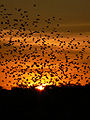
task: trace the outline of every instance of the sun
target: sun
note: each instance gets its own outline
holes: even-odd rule
[[[39,85],[41,86],[34,87],[37,89],[41,91],[44,90],[45,86]]]

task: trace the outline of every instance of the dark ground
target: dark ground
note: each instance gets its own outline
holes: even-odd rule
[[[60,87],[50,86],[46,87],[45,90],[40,92],[40,91],[34,89],[34,87],[30,88],[31,89],[23,88],[13,88],[11,91],[0,88],[0,118],[3,117],[3,119],[5,118],[9,119],[7,118],[23,119],[21,118],[28,119],[32,119],[30,120],[37,119],[48,119],[53,120],[51,119],[59,120],[57,119],[64,120],[74,120],[72,119],[81,120],[83,117],[84,119],[85,120],[89,120],[90,106],[90,93],[89,95],[90,89],[90,85],[85,85],[87,86],[64,86]]]

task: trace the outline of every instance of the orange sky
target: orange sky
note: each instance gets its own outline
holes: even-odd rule
[[[16,0],[12,2],[11,0],[7,0],[8,2],[0,0],[0,2],[5,4],[5,6],[0,8],[0,13],[1,17],[0,22],[0,74],[0,86],[6,89],[11,89],[11,87],[17,86],[23,84],[28,87],[31,85],[42,85],[40,84],[48,85],[52,85],[52,84],[60,86],[61,83],[65,85],[69,83],[72,84],[79,84],[84,85],[90,83],[90,73],[89,69],[90,63],[90,57],[89,59],[90,53],[89,47],[90,39],[90,18],[88,10],[90,9],[87,1],[82,1],[82,8],[80,5],[80,0],[74,2],[68,1],[69,2],[63,1],[47,1],[42,2],[41,0],[32,2],[27,0],[26,1],[22,0],[22,3],[20,0]],[[33,8],[33,4],[36,4],[36,8]],[[13,15],[8,16],[9,13]],[[25,10],[28,10],[25,14]]]
[[[46,47],[45,51],[44,49],[44,56],[42,56],[42,52],[41,47],[45,47],[45,46],[42,45],[42,40],[39,41],[41,42],[35,43],[40,37],[36,35],[34,35],[34,40],[33,42],[33,37],[29,38],[27,36],[26,40],[26,44],[23,40],[25,40],[21,37],[12,37],[12,41],[14,41],[14,45],[8,46],[4,46],[4,43],[8,44],[8,41],[10,38],[11,37],[6,35],[4,38],[1,39],[0,43],[2,47],[0,51],[1,55],[5,57],[3,59],[2,57],[0,61],[2,64],[0,66],[0,85],[6,88],[10,88],[11,87],[16,86],[17,80],[19,85],[20,84],[22,83],[28,86],[33,85],[40,85],[41,83],[46,85],[50,84],[54,84],[59,85],[59,83],[67,84],[70,80],[71,84],[76,84],[79,79],[80,79],[79,83],[82,85],[84,85],[90,82],[89,78],[90,76],[89,70],[88,66],[90,65],[90,61],[88,57],[88,60],[87,58],[90,54],[89,49],[89,45],[87,41],[89,40],[90,36],[87,37],[86,33],[80,36],[78,33],[76,36],[71,34],[71,38],[70,35],[63,34],[64,37],[62,38],[59,37],[58,40],[54,34],[54,40],[53,37],[48,38],[50,39],[45,38],[46,42],[45,41],[46,46],[50,46],[50,48]],[[19,48],[20,46],[20,42],[21,42],[26,46],[27,44],[32,45],[32,49],[30,50],[29,51],[29,46],[24,48],[24,52],[23,50],[21,55],[18,53],[20,52],[15,52],[13,50],[16,46],[17,50],[17,51],[21,50]],[[67,74],[68,78],[66,78],[66,77],[60,68],[59,68],[62,63],[64,65],[63,68],[65,74]],[[47,55],[52,53],[53,50],[53,55],[57,56],[55,60],[49,58],[52,57]],[[40,79],[40,74],[37,73],[36,69],[40,71],[42,71],[42,76]],[[23,55],[29,55],[30,58],[25,61],[24,61],[26,57]],[[34,57],[30,57],[33,55],[40,55],[40,57],[36,57],[37,58],[33,59]],[[73,47],[73,49],[70,47],[68,47],[68,46],[71,40],[72,42],[70,46],[74,46]],[[66,64],[66,60],[65,56],[69,56],[67,57],[70,58]],[[59,77],[62,77],[62,79],[56,82],[56,79],[59,79]],[[51,68],[53,71],[53,76],[51,77],[52,72],[50,72],[50,70]],[[85,49],[86,50],[82,53],[79,52],[83,50],[84,47]],[[78,74],[77,78],[74,79],[74,75],[75,75]],[[35,62],[40,66],[38,66],[34,65],[34,61]],[[21,69],[25,70],[25,73],[21,72]],[[78,48],[79,49],[75,49],[75,43]],[[5,62],[6,59],[9,60],[11,59],[10,63],[9,61]],[[26,69],[28,65],[31,68]],[[74,66],[79,67],[79,70],[76,70],[78,69]],[[46,61],[45,60],[49,61],[49,63],[44,62]],[[36,83],[34,78],[37,78]],[[81,44],[79,45],[78,46],[78,41]],[[20,58],[20,60],[18,60],[18,55]],[[43,66],[43,72],[41,68],[41,67]],[[32,73],[30,73],[30,71],[32,68]],[[20,78],[22,79],[18,81],[18,78]],[[74,37],[75,39],[76,40],[72,41]],[[72,63],[70,64],[71,61],[73,61],[73,65]],[[57,59],[60,59],[60,61],[57,61]],[[86,69],[84,69],[84,66],[86,66]],[[12,51],[13,51],[11,55],[10,52]],[[20,41],[18,43],[18,38]],[[44,67],[44,63],[46,63],[46,64]],[[3,71],[2,73],[3,69],[5,69],[4,72]],[[58,45],[61,43],[61,46]],[[83,56],[83,58],[79,57],[82,56]],[[65,40],[65,44],[64,46],[64,42]],[[50,68],[49,69],[49,64],[50,66]],[[60,42],[61,40],[62,42],[62,43]],[[85,41],[85,43],[82,42]],[[61,47],[62,45],[63,47],[63,48]],[[39,59],[43,58],[42,59],[42,60]],[[42,64],[42,65],[39,64],[43,63]],[[31,67],[33,65],[35,66]],[[68,70],[68,71],[65,70],[69,69]],[[12,76],[14,75],[15,77]],[[15,41],[16,39],[16,43]],[[52,45],[53,43],[53,47]],[[8,56],[7,54],[8,52]],[[8,69],[7,67],[8,65]],[[88,70],[88,74],[87,72]],[[36,73],[36,77],[35,76]],[[70,75],[71,73],[71,77]],[[28,82],[27,80],[28,78]]]

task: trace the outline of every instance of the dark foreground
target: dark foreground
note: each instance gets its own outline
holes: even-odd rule
[[[48,119],[53,120],[51,119],[60,120],[67,120],[80,119],[84,118],[87,120],[89,120],[90,98],[89,100],[90,94],[89,95],[90,89],[90,85],[87,85],[83,87],[81,86],[63,86],[59,88],[60,87],[50,86],[45,88],[45,90],[40,92],[40,91],[35,90],[34,87],[29,89],[24,88],[14,88],[10,91],[8,90],[0,89],[0,118],[3,117],[3,119],[5,118],[9,119],[8,118],[22,119],[26,119],[25,120],[29,119],[33,120],[34,119]]]

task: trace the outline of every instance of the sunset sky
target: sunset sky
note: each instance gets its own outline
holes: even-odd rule
[[[37,5],[36,10],[39,13],[43,16],[45,17],[46,16],[61,16],[63,18],[63,22],[66,24],[89,24],[90,26],[90,0],[0,0],[0,3],[5,3],[10,10],[11,8],[11,10],[16,7],[19,8],[24,8],[22,9],[30,10],[30,13],[34,13],[34,10],[32,10],[32,4],[36,4]]]
[[[71,82],[71,84],[79,84],[84,85],[90,82],[90,71],[89,73],[90,57],[89,59],[90,52],[89,47],[90,41],[90,1],[88,0],[32,0],[0,0],[0,4],[4,4],[5,8],[1,7],[0,10],[1,19],[0,20],[0,58],[1,56],[0,63],[0,86],[4,87],[9,89],[15,85],[23,83],[28,86],[33,85],[42,85],[40,84],[47,85],[54,84],[58,85],[61,83],[66,85],[67,83]],[[13,15],[7,15],[11,13]]]

